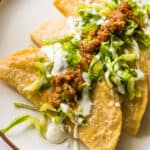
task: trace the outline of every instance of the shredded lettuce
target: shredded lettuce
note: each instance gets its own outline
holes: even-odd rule
[[[88,76],[91,81],[92,84],[96,82],[97,80],[101,79],[101,78],[103,75],[104,74],[103,69],[103,65],[98,56],[97,54],[93,59],[88,70]]]
[[[133,53],[134,54],[123,54],[114,61],[113,63],[114,65],[117,61],[121,61],[132,62],[138,59],[137,55]]]
[[[135,84],[136,78],[130,78],[129,80],[128,78],[127,85],[127,90],[129,94],[129,99],[131,100],[135,98],[136,97],[135,88]]]
[[[65,57],[68,65],[70,66],[68,67],[75,68],[76,68],[77,64],[81,61],[81,57],[79,52],[77,44],[79,42],[75,41],[73,42],[71,41],[63,44],[63,48],[67,53]]]
[[[32,110],[38,111],[38,108],[34,106],[25,104],[23,103],[18,103],[16,102],[14,103],[15,107],[20,108],[24,108]]]
[[[89,67],[85,81],[77,90],[77,99],[79,104],[82,97],[82,92],[85,87],[90,89],[93,84],[104,77],[106,81],[111,88],[113,87],[122,95],[132,100],[136,97],[141,97],[141,93],[136,89],[136,83],[139,79],[136,70],[136,63],[139,59],[138,55],[135,51],[136,47],[134,44],[133,39],[146,47],[150,47],[150,34],[146,32],[149,25],[150,17],[150,5],[140,5],[132,0],[128,0],[129,4],[131,5],[135,15],[139,18],[143,26],[139,27],[134,21],[128,19],[124,33],[121,35],[116,35],[112,34],[108,40],[102,43],[99,48],[99,52],[94,55]],[[60,95],[63,101],[58,108],[54,108],[51,104],[45,103],[39,108],[21,103],[14,103],[15,106],[19,108],[25,108],[37,111],[44,115],[44,119],[42,120],[39,119],[30,115],[26,115],[20,116],[16,118],[4,129],[0,130],[2,133],[6,133],[16,126],[24,122],[28,122],[30,126],[33,126],[44,139],[46,134],[47,128],[47,118],[52,119],[50,120],[56,124],[63,123],[64,120],[68,119],[74,124],[78,123],[79,125],[83,125],[85,122],[85,116],[79,111],[73,109],[66,103],[67,99],[65,92],[62,92]],[[79,7],[80,21],[78,22],[80,27],[78,32],[82,33],[83,35],[87,35],[85,39],[82,37],[84,41],[88,42],[93,38],[89,36],[92,31],[96,30],[101,27],[101,25],[107,21],[105,14],[115,10],[120,3],[126,0],[102,0],[101,4],[94,4],[84,5]],[[45,45],[50,45],[58,43],[62,43],[62,48],[65,52],[65,58],[69,67],[76,68],[79,63],[82,59],[78,48],[79,38],[78,40],[74,38],[74,34],[69,35],[61,36],[54,38],[41,41]],[[51,86],[50,81],[52,77],[51,73],[54,65],[53,62],[47,61],[45,57],[40,57],[36,63],[35,61],[35,66],[39,71],[40,74],[35,81],[28,86],[24,88],[25,91],[30,92],[40,91]],[[128,47],[133,48],[133,51],[125,51]],[[81,109],[80,105],[77,109]],[[87,97],[84,98],[87,100]]]
[[[149,19],[150,19],[150,4],[145,4],[144,3],[143,8],[145,11]]]
[[[134,21],[130,20],[128,20],[125,33],[124,34],[128,36],[132,36],[137,28],[138,28],[138,26]]]
[[[62,103],[61,102],[60,107],[62,111],[65,115],[66,116],[71,120],[71,122],[75,124],[76,123],[75,119],[75,115],[74,112],[71,107],[70,107],[66,104],[65,103]]]
[[[45,62],[45,60],[41,59],[39,60],[41,61],[35,62],[34,66],[35,64],[35,66],[40,72],[36,80],[32,83],[26,87],[25,86],[24,91],[32,92],[39,91],[37,90],[41,91],[45,89],[50,87],[50,79],[52,78],[51,71],[52,73],[53,63],[51,62]]]
[[[63,122],[66,117],[66,115],[62,112],[60,112],[59,115],[55,116],[53,116],[52,120],[55,124],[59,124]]]
[[[46,72],[46,68],[44,64],[44,63],[39,62],[35,62],[35,67],[40,70],[41,73],[45,74]]]
[[[6,133],[10,130],[17,125],[22,123],[26,121],[27,121],[27,120],[29,117],[29,115],[22,115],[24,116],[20,116],[14,119],[8,126],[3,129],[0,130],[1,132],[5,134]]]
[[[51,111],[56,112],[59,110],[56,109],[51,105],[47,103],[45,103],[40,107],[39,111],[43,112],[47,111]]]
[[[43,121],[41,121],[37,118],[29,115],[24,115],[22,116],[17,117],[7,126],[6,127],[6,128],[0,130],[1,132],[5,134],[6,133],[16,126],[24,122],[30,123],[29,124],[29,125],[34,127],[41,136],[41,137],[45,138],[45,134],[47,129],[46,125],[46,121],[44,118]]]
[[[144,22],[144,19],[145,13],[142,7],[140,6],[141,2],[139,0],[138,2],[134,0],[128,0],[128,2],[132,8],[133,11],[135,15],[139,18],[141,22]]]
[[[43,76],[45,76],[47,79],[51,77],[51,73],[53,68],[53,63],[51,62],[35,62],[35,66],[38,70],[39,68],[39,70]]]
[[[36,117],[30,116],[28,122],[29,120],[29,125],[34,127],[41,137],[46,138],[45,135],[46,135],[47,127],[47,121],[45,117],[43,120],[41,120]]]
[[[67,100],[67,96],[65,90],[63,93],[62,91],[60,95],[62,100],[62,101],[66,101]]]
[[[69,41],[73,38],[73,34],[69,34],[71,35],[65,35],[57,37],[49,38],[51,39],[42,40],[41,42],[45,45],[51,45],[57,43],[63,43]]]
[[[83,5],[78,8],[78,12],[81,17],[83,21],[83,23],[84,25],[90,22],[90,20],[96,20],[100,19],[101,16],[103,16],[108,13],[117,8],[117,5],[115,1],[110,0],[104,1],[106,0],[102,0],[101,3],[97,4]]]
[[[85,34],[83,35],[87,34],[86,35],[88,34],[97,29],[98,27],[99,26],[95,23],[88,23],[90,24],[86,24],[82,29],[82,34]]]
[[[42,85],[47,83],[45,79],[42,77],[38,78],[33,82],[33,83],[28,86],[27,85],[24,89],[24,91],[33,92],[38,91],[42,86]]]
[[[150,34],[145,33],[143,30],[137,30],[135,34],[135,39],[140,43],[146,47],[150,47]]]

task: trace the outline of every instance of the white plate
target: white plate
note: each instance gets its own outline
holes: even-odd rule
[[[35,29],[36,27],[49,19],[57,18],[61,16],[52,5],[52,0],[7,0],[0,8],[0,58],[2,58],[9,55],[17,50],[22,49],[28,46],[30,42],[29,33]],[[11,131],[8,135],[13,142],[22,150],[35,150],[33,149],[40,150],[65,150],[64,145],[53,145],[44,140],[40,138],[34,130],[29,128],[25,125],[21,125]],[[27,101],[19,94],[14,90],[13,90],[1,82],[0,83],[0,128],[5,126],[15,117],[21,114],[31,114],[38,115],[37,113],[27,110],[19,109],[13,108],[15,107],[11,104],[15,101],[27,103]],[[142,125],[140,132],[137,137],[132,137],[125,134],[122,135],[117,150],[150,150],[150,106],[146,112],[143,120]],[[0,139],[0,150],[8,150],[8,148]]]

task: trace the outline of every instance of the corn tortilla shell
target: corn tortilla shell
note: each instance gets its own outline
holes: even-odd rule
[[[140,91],[142,95],[141,98],[137,98],[133,100],[124,99],[123,102],[122,108],[123,114],[123,129],[128,133],[131,135],[136,135],[138,132],[139,131],[142,119],[147,106],[148,100],[148,82],[147,77],[148,77],[146,72],[148,69],[146,64],[145,57],[143,57],[143,53],[141,51],[140,66],[141,70],[145,73],[145,76],[143,80],[138,81],[137,85],[136,86],[138,90],[139,91]]]
[[[43,44],[42,40],[46,40],[51,37],[55,37],[59,35],[59,36],[68,33],[68,31],[67,20],[64,18],[60,18],[62,19],[57,19],[52,21],[48,21],[46,22],[35,30],[35,31],[30,34],[30,36],[34,43],[35,42],[38,46],[42,46]]]
[[[24,90],[25,87],[29,85],[37,79],[36,75],[38,71],[34,66],[34,62],[37,61],[37,56],[42,54],[40,54],[38,49],[24,49],[26,50],[19,51],[9,57],[6,58],[0,61],[0,80],[2,80],[14,88],[25,97],[38,107],[42,105],[45,101],[45,100],[39,92],[33,93],[29,93],[25,91]]]
[[[91,116],[88,119],[88,125],[85,127],[79,127],[79,138],[88,146],[90,150],[114,150],[117,144],[120,134],[122,122],[122,116],[120,108],[115,106],[115,103],[119,103],[119,99],[118,95],[111,93],[105,82],[103,81],[104,82],[99,82],[94,91],[93,92],[93,107]],[[0,62],[0,79],[4,81],[8,84],[14,88],[25,97],[35,105],[39,108],[43,103],[47,102],[45,101],[43,93],[37,92],[33,93],[29,93],[24,91],[24,88],[32,83],[36,80],[36,75],[38,70],[34,67],[34,62],[38,61],[37,60],[36,58],[41,55],[41,54],[38,49],[34,49],[36,50],[24,50],[20,51],[1,61]],[[113,104],[109,106],[110,102],[111,103]],[[103,89],[103,91],[100,90]]]
[[[84,0],[54,0],[54,2],[53,2],[55,6],[65,17],[72,16],[78,16],[78,7],[86,3],[84,3]],[[97,3],[101,1],[102,0],[90,0],[91,4],[93,2]]]
[[[105,81],[101,81],[100,83],[99,81],[93,92],[93,103],[92,114],[88,119],[88,126],[84,127],[84,126],[79,128],[79,136],[82,141],[88,146],[90,150],[115,150],[115,148],[119,139],[120,134],[121,130],[122,123],[122,118],[121,114],[120,107],[116,107],[116,103],[117,105],[119,102],[119,98],[117,94],[106,85]]]
[[[68,0],[70,1],[66,0],[54,0],[54,4],[59,11],[65,16],[77,16],[78,15],[77,10],[78,6],[82,5],[83,3],[83,1],[79,0]]]
[[[132,135],[136,135],[138,132],[140,127],[141,121],[145,111],[147,105],[148,97],[148,83],[150,86],[150,72],[148,68],[145,71],[144,69],[144,65],[141,65],[142,68],[141,68],[144,72],[146,77],[145,78],[144,82],[140,81],[137,86],[141,86],[144,87],[140,89],[143,94],[143,96],[140,100],[136,99],[133,101],[125,100],[125,102],[123,105],[123,127],[125,131]],[[71,0],[73,1],[64,0],[63,2],[60,0],[54,0],[54,3],[57,9],[61,12],[66,16],[77,16],[77,12],[71,11],[72,9],[77,10],[77,8],[74,8],[80,6],[81,4],[80,0]],[[146,51],[141,53],[146,56],[144,58],[143,61],[141,63],[146,65],[150,67],[150,52]],[[100,0],[94,0],[91,2],[100,2]],[[149,90],[150,92],[150,87]],[[144,88],[144,92],[143,90]],[[132,110],[132,114],[131,112]],[[73,4],[75,5],[72,5]]]

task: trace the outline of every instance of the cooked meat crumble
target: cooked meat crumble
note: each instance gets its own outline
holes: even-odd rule
[[[130,6],[128,3],[129,2],[123,2],[118,8],[118,9],[106,15],[106,18],[109,19],[109,22],[101,26],[97,32],[96,36],[93,39],[93,40],[88,43],[83,43],[85,42],[80,43],[79,46],[80,50],[83,51],[93,53],[96,49],[96,48],[100,46],[102,42],[106,41],[110,36],[112,33],[119,34],[123,33],[123,32],[125,28],[126,22],[127,24],[127,18],[136,22],[140,28],[142,26],[139,19],[134,15]]]
[[[84,81],[82,77],[82,73],[80,69],[74,69],[76,70],[70,69],[69,69],[63,74],[54,76],[51,82],[52,86],[53,87],[49,90],[45,92],[45,95],[48,100],[48,102],[54,106],[54,107],[58,107],[62,101],[63,100],[62,95],[67,99],[71,106],[74,106],[75,100],[74,102],[77,90],[82,83],[84,83]]]

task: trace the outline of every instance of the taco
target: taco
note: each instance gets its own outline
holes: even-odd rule
[[[133,101],[128,100],[128,98],[124,98],[123,111],[123,126],[124,130],[128,132],[129,134],[133,135],[137,134],[140,126],[140,124],[146,108],[148,99],[148,90],[147,90],[150,78],[149,72],[148,71],[148,67],[145,71],[144,66],[145,66],[149,66],[150,58],[148,58],[149,54],[149,49],[148,51],[145,47],[141,55],[142,58],[144,54],[145,58],[145,59],[140,63],[145,64],[141,66],[142,71],[145,73],[145,78],[143,82],[141,80],[141,83],[137,84],[138,87],[142,86],[143,88],[144,89],[140,89],[142,94],[143,92],[142,98],[139,99],[141,100],[135,98]],[[109,11],[114,9],[117,7],[115,6],[119,4],[119,1],[116,1],[116,4],[114,1],[110,0],[106,2],[107,1],[100,1],[94,0],[90,2],[88,1],[87,3],[87,8],[85,2],[84,4],[79,1],[74,0],[70,1],[66,0],[67,1],[55,0],[54,0],[54,4],[59,11],[62,12],[63,15],[67,17],[72,16],[77,16],[80,14],[81,16],[82,9],[86,8],[86,9],[90,11],[90,9],[88,7],[92,7],[92,2],[95,7],[97,6],[96,10],[97,9],[102,9],[102,13],[107,14],[109,13]],[[139,22],[143,23],[142,22],[143,19],[144,21],[144,15],[146,18],[150,18],[148,16],[149,14],[144,14],[144,12],[146,13],[150,11],[148,10],[146,10],[147,5],[140,7],[139,8],[139,4],[133,1],[129,1],[130,6],[131,5],[133,13],[137,15],[137,19],[139,16]],[[150,38],[145,39],[147,38],[140,33],[143,33],[139,31],[140,36],[142,36],[137,40],[146,46],[147,47],[149,47],[149,43],[148,39]],[[117,14],[113,13],[115,19],[115,15],[119,15],[119,13]],[[90,13],[86,15],[86,17],[90,16]],[[148,84],[147,81],[147,76],[148,78]],[[125,10],[124,8],[124,11],[127,11],[127,9]],[[135,19],[134,21],[136,22],[137,20]],[[141,14],[141,19],[140,17]],[[143,14],[143,18],[142,16]]]
[[[113,150],[116,146],[120,136],[122,121],[122,117],[120,107],[116,107],[114,103],[119,103],[119,98],[117,94],[110,93],[110,90],[104,81],[100,81],[97,85],[93,90],[92,98],[91,102],[84,98],[81,105],[85,111],[83,115],[89,115],[86,125],[79,125],[79,139],[83,141],[88,147],[89,149],[94,150],[98,149]],[[39,74],[39,68],[41,69],[42,63],[49,67],[49,61],[46,55],[45,55],[38,49],[27,49],[25,50],[19,51],[4,60],[0,61],[0,79],[4,81],[15,89],[31,102],[39,109],[45,109],[41,111],[43,112],[47,110],[43,107],[47,106],[49,110],[53,111],[54,107],[58,109],[58,104],[56,100],[52,102],[48,97],[48,95],[51,95],[51,88],[45,88],[49,86],[45,77]],[[73,122],[68,125],[76,123],[73,117],[74,113],[71,116],[66,114],[70,119]],[[89,110],[85,110],[90,108],[92,102],[93,107],[91,114]],[[54,117],[60,117],[60,112],[56,115],[55,113]],[[88,97],[85,93],[85,98],[89,98]],[[80,121],[82,121],[83,118],[80,118]],[[67,103],[63,107],[67,106]],[[114,105],[110,105],[111,102]],[[84,122],[79,122],[81,124]],[[73,125],[70,126],[73,127]]]

